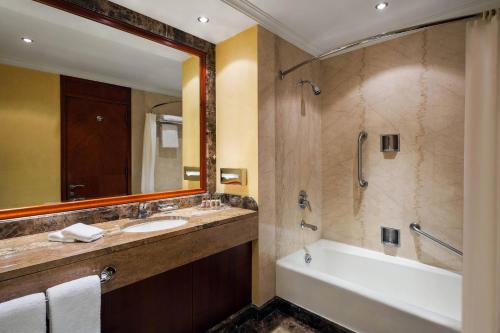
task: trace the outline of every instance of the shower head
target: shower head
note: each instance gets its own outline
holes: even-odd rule
[[[320,87],[313,83],[312,81],[308,80],[302,80],[302,79],[298,82],[298,86],[299,85],[303,86],[301,85],[307,84],[311,85],[314,95],[316,95],[316,96],[321,94],[321,90]]]

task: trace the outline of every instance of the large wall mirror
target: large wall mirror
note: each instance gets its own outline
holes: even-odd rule
[[[200,51],[175,43],[164,38],[118,22],[102,23],[34,1],[0,1],[0,218],[19,216],[151,199],[194,193],[202,193],[206,187],[204,148],[205,55]]]

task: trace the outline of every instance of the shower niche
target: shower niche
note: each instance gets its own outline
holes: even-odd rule
[[[400,134],[384,134],[380,135],[380,151],[386,153],[400,152]]]

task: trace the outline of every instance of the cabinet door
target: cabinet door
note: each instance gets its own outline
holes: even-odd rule
[[[203,332],[251,303],[251,269],[252,265],[251,260],[252,250],[251,243],[247,243],[197,261],[193,263],[193,324],[194,332]]]
[[[154,333],[158,332],[181,333],[192,333],[192,327],[192,264],[188,264],[122,288],[104,294],[102,298],[102,333]]]

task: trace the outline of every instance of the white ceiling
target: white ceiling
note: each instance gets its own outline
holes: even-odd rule
[[[350,42],[388,31],[418,24],[451,17],[478,12],[500,6],[500,0],[384,0],[390,4],[385,11],[377,11],[374,6],[381,0],[244,0],[220,0],[257,20],[261,25],[303,49],[317,56],[326,51]]]
[[[182,62],[191,55],[145,39],[29,0],[0,0],[0,63],[8,64],[109,83],[176,96],[181,96],[182,78]],[[20,40],[24,35],[34,40],[34,44],[26,44]]]
[[[500,6],[500,0],[388,0],[389,6],[384,12],[377,11],[374,7],[379,0],[180,0],[114,0],[114,2],[214,43],[218,43],[258,23],[299,47],[315,55],[349,42],[383,32],[425,22],[471,13]],[[0,62],[23,65],[29,67],[147,90],[179,95],[181,87],[181,62],[188,56],[184,53],[79,17],[27,0],[0,0]],[[29,36],[36,40],[34,44],[26,45],[20,41],[20,36]],[[208,25],[197,22],[197,16],[206,16],[210,18]]]
[[[165,23],[169,25],[216,44],[256,24],[254,20],[225,4],[219,0],[110,0],[113,2]],[[207,16],[211,21],[207,24],[201,24],[196,19],[201,16]]]

